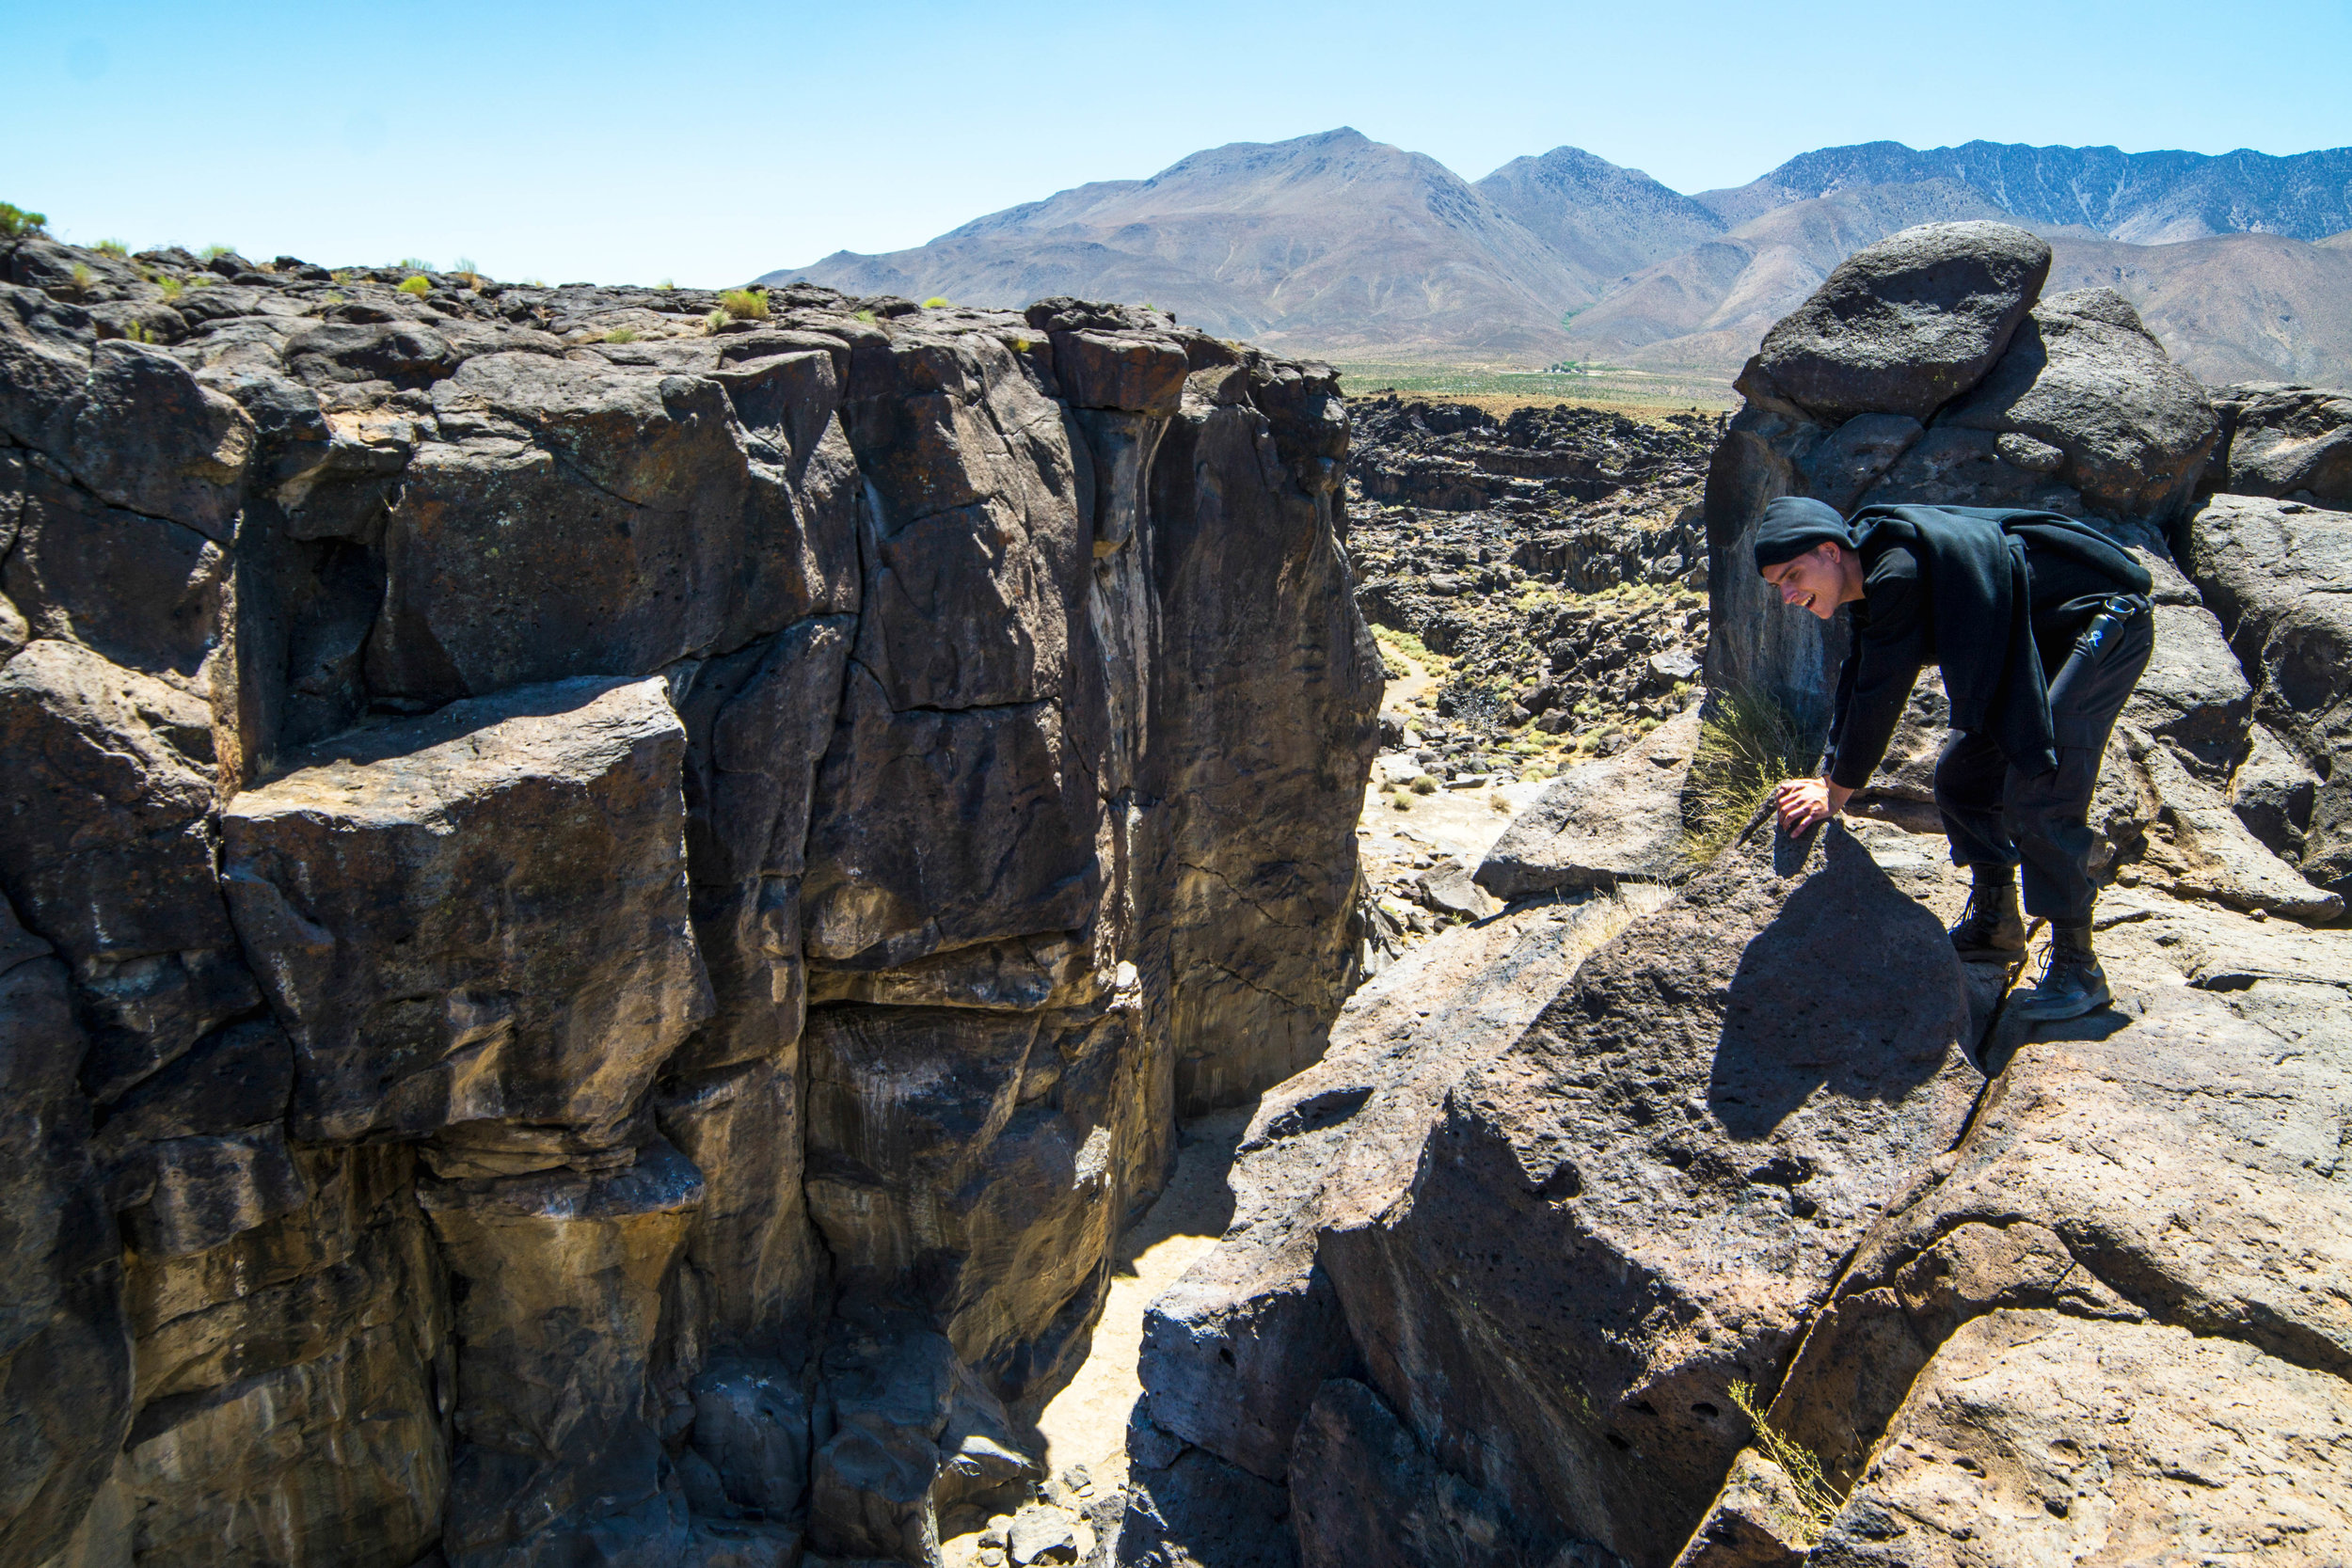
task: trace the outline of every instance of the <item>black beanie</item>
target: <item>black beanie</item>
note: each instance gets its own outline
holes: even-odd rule
[[[1826,503],[1807,498],[1781,497],[1768,503],[1755,538],[1754,550],[1755,567],[1759,573],[1797,558],[1825,540],[1851,548],[1854,545],[1853,533],[1843,517]]]

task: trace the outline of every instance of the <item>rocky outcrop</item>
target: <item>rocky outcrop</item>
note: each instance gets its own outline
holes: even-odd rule
[[[1267,1093],[1235,1168],[1232,1227],[1153,1307],[1142,1367],[1151,1421],[1129,1433],[1152,1528],[1132,1561],[1177,1560],[1177,1473],[1212,1478],[1292,1532],[1300,1562],[1618,1563],[1724,1568],[2164,1560],[2247,1552],[2316,1565],[2350,1551],[2352,1320],[2334,1283],[2352,1270],[2342,1110],[2352,1084],[2352,946],[2329,868],[2341,656],[2337,514],[2295,498],[2192,494],[2214,427],[2202,396],[2102,293],[2035,301],[2029,236],[1918,235],[1850,272],[1766,341],[1709,484],[1716,674],[1820,706],[1822,637],[1780,641],[1740,584],[1752,506],[1772,494],[2046,504],[2088,518],[2146,561],[2155,584],[2156,653],[2110,744],[2091,814],[2111,1009],[2036,1029],[2006,1008],[2016,968],[1957,962],[1943,931],[1967,895],[1928,805],[1943,695],[1927,683],[1860,813],[1794,844],[1759,823],[1703,868],[1663,858],[1685,788],[1639,748],[1567,774],[1499,843],[1480,879],[1524,902],[1416,948],[1351,1000],[1324,1063]]]
[[[2352,397],[2338,389],[2272,384],[2247,384],[2217,389],[2213,399],[2223,424],[2222,446],[2215,467],[2224,478],[2217,487],[2235,494],[2290,499],[2341,510],[2352,507]]]
[[[1770,499],[1811,495],[1843,511],[1879,501],[2036,507],[2169,528],[2202,474],[2220,430],[2208,395],[2193,376],[2174,366],[2121,296],[2097,288],[2041,298],[2049,252],[2042,241],[2002,224],[1922,225],[1867,247],[1844,262],[1814,300],[1775,326],[1738,384],[1747,400],[1712,459],[1706,500],[1712,613],[1707,673],[1711,688],[1762,688],[1789,708],[1821,721],[1844,647],[1842,625],[1785,614],[1752,569],[1752,530]]]
[[[1350,974],[1355,816],[1373,749],[1380,668],[1353,600],[1339,477],[1349,430],[1331,375],[1120,308],[1053,299],[1015,315],[782,289],[732,314],[694,291],[515,287],[447,276],[73,251],[36,237],[0,254],[0,1046],[11,1303],[0,1314],[0,1563],[789,1564],[801,1552],[930,1560],[941,1508],[1018,1493],[1041,1474],[1026,1424],[1086,1344],[1121,1224],[1165,1180],[1178,1113],[1243,1100],[1316,1058]]]

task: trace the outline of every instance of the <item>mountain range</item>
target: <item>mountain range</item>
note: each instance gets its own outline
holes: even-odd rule
[[[1471,182],[1432,159],[1342,129],[1278,143],[1237,143],[1192,154],[1147,180],[1094,182],[976,219],[919,247],[874,256],[843,251],[758,281],[808,279],[849,291],[1013,307],[1052,293],[1151,302],[1219,334],[1326,356],[1519,362],[1567,357],[1722,376],[1736,371],[1768,328],[1853,250],[1916,222],[1997,217],[2043,233],[2057,253],[2049,289],[2110,285],[2129,298],[2177,356],[2205,378],[2352,381],[2352,148],[2279,156],[1973,143],[1922,151],[1886,141],[1804,152],[1746,185],[1688,195],[1572,146],[1516,160]]]

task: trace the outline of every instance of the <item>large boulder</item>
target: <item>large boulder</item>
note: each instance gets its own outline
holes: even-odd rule
[[[1808,302],[1772,326],[1744,377],[1751,396],[1767,388],[1822,420],[1836,420],[1868,412],[1925,420],[1950,398],[1975,385],[1996,361],[2038,295],[2052,261],[2048,243],[2014,226],[1989,222],[1922,224],[1865,247],[1842,261]]]
[[[2273,384],[2248,384],[2217,389],[2214,399],[2224,422],[2227,462],[2218,488],[2234,494],[2300,499],[2325,506],[2352,509],[2352,395],[2344,390]]]
[[[2000,1308],[2059,1312],[2075,1319],[2165,1323],[2341,1376],[2352,1364],[2352,1318],[2322,1284],[2352,1268],[2352,1227],[2338,1194],[2336,1113],[2352,1063],[2335,1043],[2352,980],[2352,946],[2342,932],[2315,932],[2188,903],[2118,891],[2103,903],[2103,959],[2124,1009],[2029,1035],[2012,1022],[1985,1045],[1989,1063],[2007,1067],[1942,1178],[1896,1210],[1858,1251],[1813,1325],[1769,1414],[1825,1464],[1834,1481],[1851,1481],[1883,1450],[1889,1421],[1930,1359],[1963,1322]]]
[[[1227,1236],[1153,1302],[1146,1317],[1138,1369],[1156,1428],[1270,1481],[1284,1477],[1297,1427],[1327,1376],[1355,1375],[1361,1368],[1331,1275],[1317,1260],[1320,1235],[1328,1227],[1359,1225],[1387,1209],[1406,1189],[1444,1095],[1463,1074],[1506,1046],[1556,995],[1580,960],[1663,893],[1629,890],[1627,899],[1525,907],[1477,926],[1457,927],[1408,954],[1355,992],[1334,1026],[1331,1047],[1320,1062],[1266,1094],[1252,1118],[1231,1178],[1236,1202]]]
[[[1725,1385],[1770,1374],[1834,1286],[1846,1256],[1965,1126],[1977,1082],[1961,1051],[1971,1018],[1960,966],[1937,920],[1896,889],[1857,842],[1835,826],[1794,845],[1761,832],[1732,848],[1667,906],[1596,954],[1518,1042],[1453,1089],[1407,1194],[1370,1223],[1327,1234],[1322,1248],[1374,1386],[1447,1466],[1501,1498],[1529,1527],[1594,1539],[1635,1565],[1667,1563],[1697,1523],[1742,1439]]]
[[[1475,872],[1478,884],[1504,900],[1563,890],[1611,889],[1623,880],[1667,881],[1688,869],[1683,794],[1699,737],[1701,713],[1693,707],[1611,758],[1578,764],[1550,783],[1536,800],[1516,816]]]
[[[255,955],[300,1063],[292,1123],[307,1138],[347,1139],[376,1129],[416,1135],[448,1129],[480,1159],[524,1170],[633,1141],[625,1126],[660,1066],[709,1010],[709,991],[688,922],[680,774],[686,738],[660,682],[581,679],[452,705],[431,717],[358,733],[303,755],[283,778],[240,795],[223,816],[224,879],[246,950]]]
[[[1963,1563],[2098,1560],[2160,1562],[2258,1554],[2265,1562],[2317,1565],[2338,1562],[2352,1546],[2352,1446],[2343,1434],[2352,1414],[2343,1380],[2237,1343],[2152,1323],[2087,1321],[2046,1310],[2000,1309],[1967,1323],[1939,1349],[1895,1417],[1882,1455],[1806,1562],[1843,1568],[1956,1568]]]
[[[2199,481],[2218,434],[2219,423],[2201,383],[2170,358],[2130,305],[2111,289],[2094,288],[2050,296],[2037,304],[1991,373],[1964,398],[1937,416],[1937,429],[1990,435],[1994,456],[2026,472],[2045,472],[2079,493],[2090,510],[2115,516],[2168,519]]]
[[[2352,769],[2342,766],[2352,751],[2352,611],[2339,587],[2352,575],[2352,513],[2331,512],[2291,501],[2217,494],[2186,519],[2185,566],[2206,597],[2254,689],[2255,712],[2265,726],[2295,751],[2320,782],[2302,823],[2298,863],[2304,877],[2335,893],[2352,892]]]

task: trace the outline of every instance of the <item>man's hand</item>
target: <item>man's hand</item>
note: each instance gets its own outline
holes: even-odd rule
[[[1800,835],[1843,809],[1853,791],[1835,784],[1825,778],[1784,781],[1774,791],[1772,801],[1783,831],[1791,836]]]

